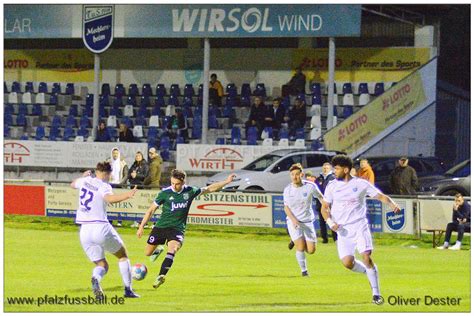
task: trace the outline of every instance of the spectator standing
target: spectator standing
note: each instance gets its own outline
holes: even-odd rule
[[[120,123],[119,128],[119,141],[122,142],[134,142],[135,140],[132,131],[127,127],[125,123]]]
[[[140,189],[144,183],[145,178],[148,176],[149,171],[149,167],[147,162],[144,158],[142,152],[138,151],[135,155],[135,160],[128,172],[128,181],[131,187],[135,186],[136,184]]]
[[[211,100],[212,99],[214,105],[218,106],[222,106],[222,98],[224,95],[224,90],[222,85],[220,81],[218,79],[217,81],[217,76],[214,72],[210,77],[210,86],[209,84],[210,94],[209,96]]]
[[[144,183],[145,185],[149,185],[154,188],[158,188],[160,187],[160,183],[162,168],[163,161],[158,152],[156,148],[152,147],[149,150],[149,173],[147,177],[145,178]]]
[[[288,95],[288,94],[292,95],[296,95],[305,94],[306,78],[307,77],[303,74],[301,66],[295,69],[295,73],[290,80],[286,85],[284,85],[282,89],[283,93],[282,93],[284,97]]]
[[[364,179],[368,181],[373,185],[374,185],[375,180],[375,176],[373,171],[367,159],[361,159],[360,162],[360,167],[358,171],[357,172],[357,177]]]
[[[117,147],[114,147],[111,152],[111,157],[105,161],[110,162],[112,169],[109,182],[112,187],[122,187],[123,184],[126,184],[128,177],[128,166]],[[119,218],[117,222],[117,226],[122,226],[122,221],[119,216]],[[109,220],[110,224],[113,225],[113,220]]]
[[[94,141],[101,142],[109,142],[111,141],[109,133],[106,127],[105,122],[101,121],[100,120],[97,130],[96,140]]]
[[[398,161],[399,165],[394,169],[390,175],[390,183],[392,194],[401,195],[415,195],[418,186],[418,182],[417,175],[415,169],[408,165],[409,161],[407,157],[403,156]]]
[[[324,196],[324,192],[329,182],[335,179],[335,176],[332,171],[332,165],[327,162],[322,165],[322,171],[319,176],[315,180],[315,182]],[[322,205],[319,200],[316,200],[316,209],[319,217],[320,231],[323,244],[324,243],[328,243],[328,236],[326,223],[322,215],[321,210]],[[337,233],[332,230],[332,236],[334,241],[338,240],[337,239]]]
[[[266,107],[262,100],[262,98],[258,96],[254,98],[254,104],[252,104],[248,121],[245,123],[246,133],[247,134],[248,129],[251,127],[257,127],[257,134],[259,138],[260,136],[264,126],[265,118],[267,111]]]
[[[460,193],[456,194],[453,207],[452,222],[447,224],[445,240],[443,245],[437,248],[440,249],[445,249],[456,250],[460,250],[464,233],[465,232],[470,232],[471,207],[464,199],[462,195]],[[453,231],[457,231],[458,236],[455,245],[449,247],[450,239]]]
[[[290,111],[289,115],[290,121],[289,119],[290,125],[290,135],[294,136],[296,133],[296,129],[303,128],[305,124],[306,120],[306,107],[304,103],[301,99],[297,98],[295,99],[295,103],[294,105]]]

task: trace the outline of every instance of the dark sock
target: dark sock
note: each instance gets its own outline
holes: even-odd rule
[[[171,267],[173,263],[174,259],[174,254],[172,253],[167,253],[167,254],[162,264],[160,272],[160,275],[166,275],[168,271]]]

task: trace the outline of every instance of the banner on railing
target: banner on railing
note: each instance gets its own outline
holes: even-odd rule
[[[60,168],[95,168],[98,162],[103,161],[111,157],[111,151],[116,146],[130,167],[133,162],[137,151],[141,151],[146,157],[147,153],[147,144],[143,143],[122,143],[81,142],[31,141],[11,140],[4,140],[4,165],[9,166],[59,167]]]

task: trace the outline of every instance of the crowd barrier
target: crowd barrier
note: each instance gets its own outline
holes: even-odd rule
[[[191,205],[188,220],[189,225],[196,224],[226,226],[267,227],[280,228],[286,227],[286,217],[283,207],[283,195],[276,193],[246,192],[219,192],[197,197]],[[368,218],[372,232],[418,234],[422,231],[435,230],[443,230],[451,219],[453,197],[395,197],[394,200],[401,206],[401,212],[397,214],[379,201],[374,199],[367,199]],[[14,214],[59,217],[75,217],[78,200],[78,191],[66,185],[28,183],[30,184],[11,184],[5,183],[4,188],[5,214]],[[109,205],[108,214],[110,219],[133,220],[141,220],[144,214],[153,201],[158,191],[157,189],[144,189],[138,191],[134,198],[126,201]],[[124,192],[124,189],[113,189],[117,193]],[[155,218],[159,218],[160,208],[155,214]],[[318,220],[314,224],[319,228]]]

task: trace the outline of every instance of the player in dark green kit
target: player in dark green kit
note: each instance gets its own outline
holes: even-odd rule
[[[162,213],[155,225],[149,236],[145,250],[145,255],[150,256],[153,262],[163,250],[163,245],[167,242],[167,254],[162,264],[160,272],[153,285],[155,289],[165,282],[165,277],[173,262],[175,254],[182,246],[188,213],[193,199],[200,195],[218,191],[228,184],[231,183],[235,175],[231,173],[226,180],[209,185],[208,187],[200,188],[185,185],[186,174],[182,171],[174,169],[171,174],[171,186],[164,189],[159,193],[152,204],[147,211],[138,229],[137,234],[138,238],[142,238],[144,227],[159,206],[162,205]]]

